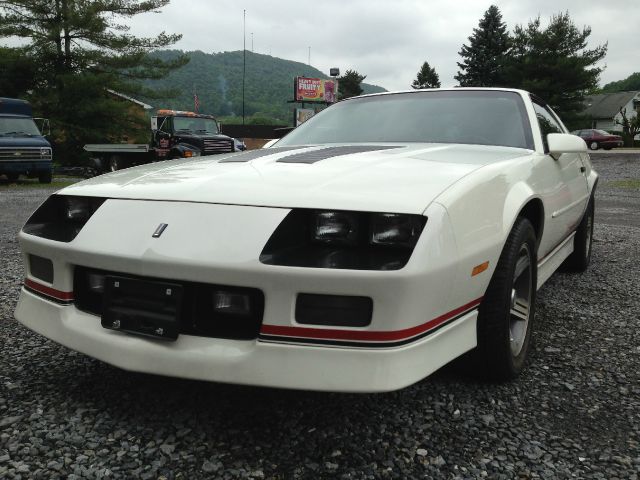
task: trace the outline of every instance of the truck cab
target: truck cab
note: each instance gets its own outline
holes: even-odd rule
[[[0,175],[3,174],[12,182],[16,181],[21,174],[31,178],[38,178],[41,183],[51,183],[52,177],[52,151],[51,144],[41,133],[33,118],[31,105],[25,100],[5,98],[0,98]]]
[[[213,116],[198,114],[192,112],[168,110],[159,110],[156,117],[152,117],[151,121],[152,135],[152,146],[156,152],[158,159],[167,159],[202,156],[234,152],[234,139],[220,133],[219,125]]]
[[[146,144],[130,144],[126,143],[112,144],[88,144],[83,147],[92,156],[97,172],[104,172],[114,171],[133,166],[157,161],[181,158],[187,158],[235,152],[235,146],[234,139],[220,133],[219,125],[213,116],[200,114],[192,112],[160,109],[155,116],[151,117],[151,142]]]

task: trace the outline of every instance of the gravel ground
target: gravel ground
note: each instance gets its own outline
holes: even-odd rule
[[[63,348],[21,327],[12,317],[23,274],[15,234],[28,214],[49,192],[44,189],[8,189],[0,186],[0,259],[0,478],[140,478],[144,479],[243,478],[332,478],[349,479],[372,478],[562,478],[637,479],[640,475],[640,302],[638,263],[640,256],[640,226],[626,217],[637,213],[640,191],[614,188],[611,180],[640,177],[640,155],[606,155],[593,160],[602,176],[597,202],[610,205],[597,214],[592,266],[585,275],[556,274],[539,293],[535,328],[536,342],[529,369],[516,381],[505,384],[478,384],[447,368],[407,389],[389,394],[354,395],[299,392],[221,385],[128,373]]]

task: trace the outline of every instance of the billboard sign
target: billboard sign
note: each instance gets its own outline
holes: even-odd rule
[[[332,103],[336,102],[338,84],[337,80],[333,79],[328,80],[316,78],[300,77],[295,77],[294,86],[295,100],[301,102],[317,102]]]

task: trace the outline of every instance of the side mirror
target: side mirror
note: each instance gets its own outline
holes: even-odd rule
[[[150,120],[150,127],[153,132],[155,132],[157,129],[158,131],[158,117],[156,116],[152,116]]]
[[[570,134],[564,134],[552,133],[547,135],[547,142],[550,156],[557,160],[563,153],[587,153],[587,146],[584,140],[577,136]]]
[[[50,123],[49,119],[35,117],[34,120],[36,123],[42,135],[42,136],[47,137],[51,135],[51,130]]]

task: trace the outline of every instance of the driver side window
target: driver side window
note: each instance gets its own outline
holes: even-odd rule
[[[533,104],[540,128],[545,152],[548,151],[547,135],[551,133],[563,133],[562,128],[548,109],[534,101]]]

